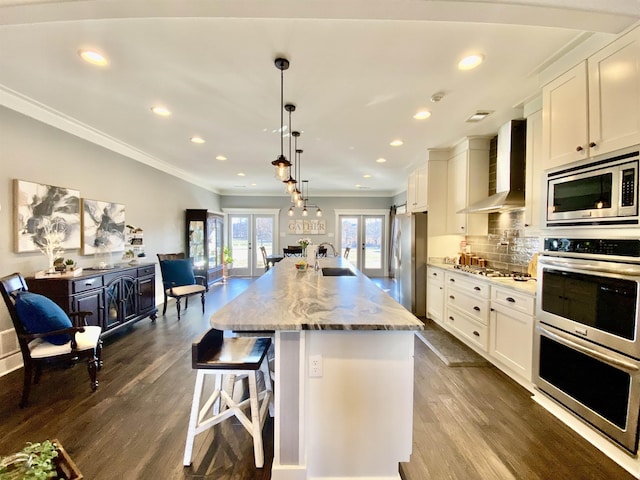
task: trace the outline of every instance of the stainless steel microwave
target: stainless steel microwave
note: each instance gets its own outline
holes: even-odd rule
[[[547,204],[546,227],[633,225],[639,225],[638,204],[638,171],[640,155],[640,145],[599,159],[595,158],[574,163],[546,171]]]

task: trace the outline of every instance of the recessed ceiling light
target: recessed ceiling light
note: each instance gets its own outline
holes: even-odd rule
[[[244,177],[246,174],[244,172],[241,172],[237,173],[237,176]]]
[[[215,157],[216,160],[221,161],[226,161],[227,159],[228,158],[222,155],[219,155]]]
[[[358,184],[353,185],[356,187],[354,188],[361,188],[361,186],[362,185]]]
[[[162,116],[166,117],[171,115],[171,111],[166,108],[167,107],[159,106],[153,106],[155,107],[151,107],[151,110],[155,115]]]
[[[458,64],[458,70],[470,70],[475,68],[483,62],[484,56],[480,54],[474,54],[463,58]]]
[[[371,178],[371,175],[369,174],[364,174],[363,177],[364,178],[366,179]]]
[[[192,137],[191,137],[190,141],[193,143],[197,144],[201,144],[205,143],[205,140],[200,137],[196,136]]]
[[[250,186],[255,186],[258,184],[254,183],[251,183]]]
[[[94,65],[100,66],[104,66],[108,65],[108,61],[106,57],[96,51],[90,50],[80,50],[78,53],[81,58],[85,61]]]
[[[414,114],[413,118],[417,120],[423,120],[428,118],[431,116],[431,112],[426,110],[422,110],[424,111],[419,111],[415,114]]]
[[[477,112],[473,114],[469,117],[465,121],[471,123],[478,122],[479,122],[483,120],[492,113],[494,112],[491,111],[477,111]]]
[[[381,158],[376,159],[376,163],[385,163],[387,160],[386,159],[381,157]]]
[[[403,145],[403,141],[399,139],[396,139],[390,142],[391,147],[392,146],[394,146],[394,147]]]

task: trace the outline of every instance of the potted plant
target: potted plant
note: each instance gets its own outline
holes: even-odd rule
[[[75,270],[76,263],[75,260],[71,259],[72,258],[67,258],[64,262],[66,269],[71,271]]]
[[[223,251],[223,280],[225,283],[229,275],[229,271],[232,267],[233,261],[230,248],[224,246]]]
[[[0,459],[0,478],[8,480],[38,480],[52,478],[71,480],[80,480],[84,478],[75,464],[58,441],[54,439],[53,441],[47,440],[35,443],[30,442],[19,452]]]

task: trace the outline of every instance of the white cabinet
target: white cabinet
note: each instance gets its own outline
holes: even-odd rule
[[[489,339],[489,303],[490,287],[486,280],[469,278],[464,275],[451,272],[447,272],[445,276],[445,294],[446,316],[445,322],[446,328],[467,343],[474,346],[484,352],[488,351]]]
[[[535,297],[522,292],[517,292],[511,289],[492,286],[491,304],[489,353],[493,360],[522,379],[530,382],[532,378],[534,311]]]
[[[640,27],[617,40],[592,56],[588,59],[589,101],[589,143],[591,155],[599,155],[640,143]]]
[[[448,161],[447,176],[447,210],[446,229],[448,234],[471,235],[486,235],[488,230],[488,214],[466,214],[457,212],[465,208],[470,204],[488,197],[489,169],[489,147],[490,139],[486,137],[469,137],[452,148],[452,155]]]
[[[534,236],[539,230],[543,224],[542,219],[542,215],[545,209],[540,206],[546,206],[545,194],[546,195],[543,170],[544,161],[542,153],[542,111],[538,110],[527,117],[526,161],[525,200],[524,223],[527,232],[527,236]]]
[[[407,210],[410,212],[423,212],[427,210],[428,192],[428,168],[426,164],[413,171],[409,176],[407,190]]]
[[[543,89],[543,149],[545,161],[545,169],[554,167],[593,156],[607,153],[629,146],[640,143],[640,27],[615,41],[548,84]]]
[[[437,150],[433,149],[429,151],[428,166],[428,200],[427,204],[428,214],[428,236],[431,237],[446,234],[447,204],[447,170],[449,155],[449,150]],[[432,249],[435,244],[429,244],[430,256],[441,256],[450,255],[450,251],[440,252],[438,248]]]
[[[581,63],[547,85],[543,89],[543,149],[546,159],[545,168],[550,168],[582,159],[586,157],[588,138],[587,83],[586,63]]]
[[[431,266],[427,266],[427,317],[432,320],[441,325],[444,325],[444,282],[445,274],[444,270]]]

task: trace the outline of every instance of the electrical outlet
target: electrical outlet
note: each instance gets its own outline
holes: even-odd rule
[[[322,355],[309,355],[309,377],[322,377],[323,372]]]

